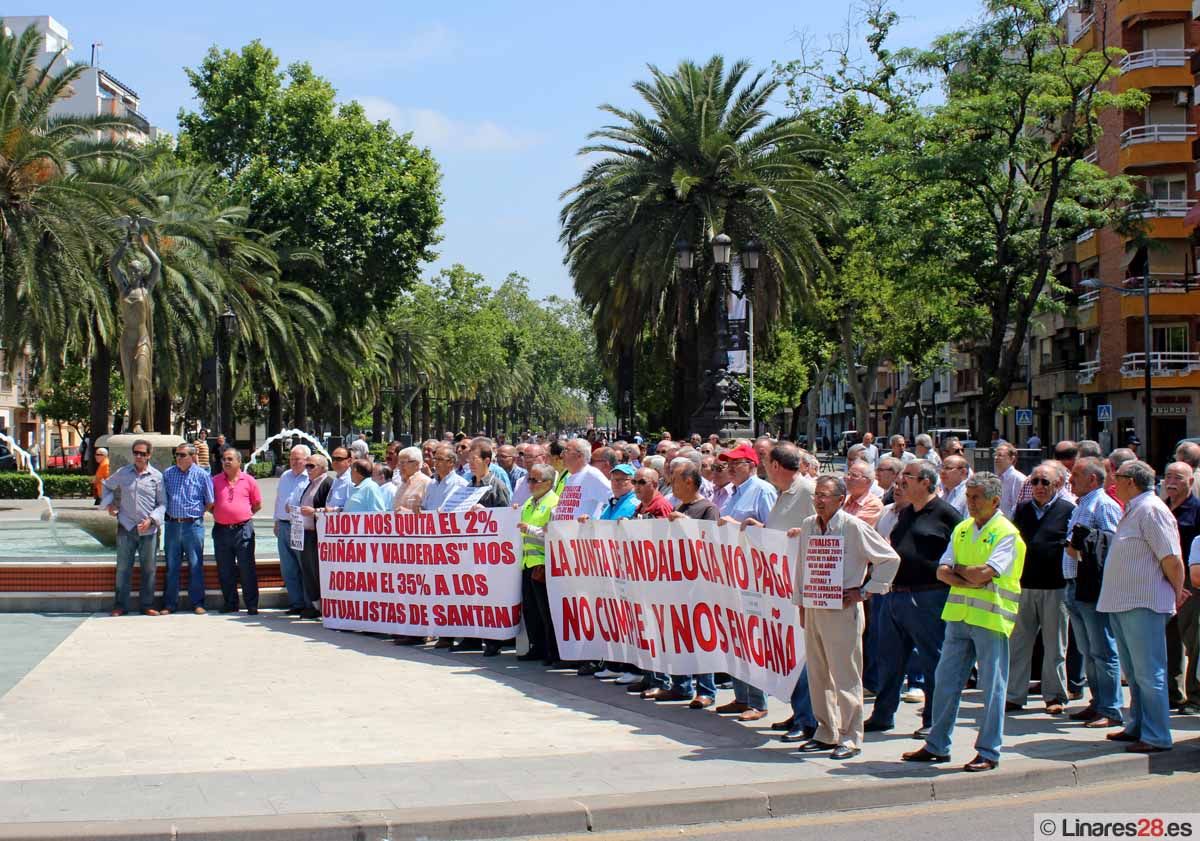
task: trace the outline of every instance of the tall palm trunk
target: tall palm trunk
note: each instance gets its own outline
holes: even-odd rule
[[[90,430],[93,440],[112,431],[111,422],[111,380],[112,360],[108,346],[102,340],[95,343],[90,363]]]

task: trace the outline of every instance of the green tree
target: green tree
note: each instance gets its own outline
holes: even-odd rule
[[[602,156],[564,196],[561,236],[577,294],[591,317],[603,357],[613,362],[623,353],[644,351],[643,337],[658,360],[673,360],[671,426],[678,434],[687,430],[702,399],[701,373],[708,363],[718,308],[722,305],[725,273],[711,261],[711,241],[722,232],[741,245],[754,238],[762,243],[763,253],[756,279],[756,325],[767,325],[800,299],[826,262],[818,237],[828,231],[837,203],[837,190],[812,170],[808,160],[819,145],[795,118],[771,118],[766,106],[780,85],[740,61],[728,68],[718,55],[702,65],[683,60],[672,74],[650,66],[651,80],[633,85],[651,113],[601,105],[618,122],[593,131],[580,153]],[[676,241],[683,237],[695,247],[696,271],[687,276],[675,270]]]

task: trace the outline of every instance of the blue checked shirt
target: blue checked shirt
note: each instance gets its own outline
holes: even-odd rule
[[[163,474],[167,497],[166,513],[169,518],[203,518],[206,507],[214,502],[212,478],[209,472],[194,465],[185,472],[174,466],[168,467]]]
[[[1100,487],[1086,494],[1080,499],[1068,522],[1067,533],[1068,539],[1077,523],[1095,529],[1111,532],[1115,532],[1122,515],[1120,504],[1110,496],[1104,488]],[[1077,579],[1078,560],[1069,556],[1064,549],[1063,558],[1063,576],[1067,579]]]

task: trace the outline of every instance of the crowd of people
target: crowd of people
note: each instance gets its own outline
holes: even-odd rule
[[[811,453],[787,441],[704,439],[608,442],[592,433],[583,437],[507,441],[459,435],[414,446],[390,443],[381,464],[373,462],[363,439],[333,449],[329,458],[301,444],[290,449],[272,515],[290,615],[319,620],[321,591],[317,559],[317,513],[439,510],[456,490],[470,486],[479,507],[519,509],[522,546],[522,592],[528,649],[517,658],[613,682],[651,702],[676,702],[753,722],[768,715],[764,691],[721,674],[667,675],[612,662],[566,663],[559,658],[546,590],[545,536],[563,498],[584,503],[573,511],[582,519],[701,519],[750,528],[777,529],[800,541],[793,591],[807,658],[791,696],[791,717],[771,725],[802,752],[847,759],[859,755],[866,733],[893,730],[900,702],[923,703],[918,749],[902,754],[906,762],[946,762],[964,688],[978,688],[983,709],[969,771],[988,771],[999,764],[1006,716],[1026,711],[1033,675],[1046,715],[1064,717],[1140,754],[1171,749],[1170,715],[1200,713],[1200,444],[1182,443],[1161,478],[1128,448],[1103,454],[1095,441],[1058,441],[1027,476],[1017,469],[1018,452],[1004,441],[993,446],[994,471],[973,470],[958,439],[917,436],[912,452],[903,436],[892,436],[883,452],[869,433],[848,452],[845,470],[831,471]],[[132,462],[102,481],[102,502],[119,521],[115,616],[129,610],[131,570],[136,557],[144,581],[154,582],[157,531],[164,529],[167,575],[161,607],[155,609],[153,584],[139,592],[142,613],[161,616],[178,610],[181,565],[189,564],[189,606],[204,613],[203,560],[204,512],[211,512],[223,613],[239,611],[258,612],[253,521],[263,494],[235,448],[223,448],[215,477],[197,463],[197,446],[179,444],[174,465],[161,473],[150,465],[150,443],[137,441]],[[842,537],[844,597],[840,608],[803,606],[808,540],[829,534]],[[497,656],[515,641],[394,637],[397,645],[427,644]],[[717,705],[721,687],[733,689],[733,700]],[[1124,710],[1121,676],[1129,683],[1130,705]]]

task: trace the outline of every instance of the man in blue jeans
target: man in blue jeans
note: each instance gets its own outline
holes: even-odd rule
[[[1069,715],[1071,720],[1082,722],[1085,727],[1096,729],[1118,727],[1123,723],[1118,652],[1108,614],[1096,611],[1096,596],[1086,599],[1080,599],[1077,584],[1079,569],[1079,550],[1069,545],[1063,551],[1063,576],[1066,583],[1064,598],[1077,644],[1082,656],[1086,681],[1090,691],[1090,702],[1085,708]],[[1071,468],[1071,488],[1079,501],[1068,523],[1068,537],[1079,527],[1113,534],[1122,515],[1121,506],[1105,489],[1106,473],[1104,465],[1096,458],[1079,458]]]
[[[1017,619],[1026,546],[1018,530],[999,509],[1004,486],[997,475],[981,471],[967,481],[966,497],[970,518],[956,526],[948,549],[938,563],[938,579],[951,587],[942,616],[947,626],[941,656],[935,674],[932,702],[933,720],[923,748],[902,754],[903,761],[932,763],[949,761],[953,733],[964,687],[974,665],[978,663],[978,685],[984,703],[975,744],[977,755],[962,768],[970,773],[994,770],[1000,762],[1010,657],[1009,641]]]
[[[1150,754],[1172,749],[1167,678],[1166,621],[1186,599],[1184,588],[1185,571],[1175,518],[1166,504],[1154,493],[1156,476],[1152,467],[1141,461],[1123,463],[1116,472],[1116,494],[1126,507],[1106,558],[1097,612],[1108,613],[1116,639],[1121,665],[1128,679],[1130,691],[1130,715],[1122,730],[1107,734],[1107,739],[1127,743],[1127,752]]]
[[[906,463],[898,480],[908,505],[900,512],[890,535],[890,542],[902,561],[888,594],[872,597],[872,602],[878,601],[877,645],[878,689],[871,715],[864,723],[864,732],[886,732],[893,728],[909,663],[915,648],[917,666],[925,678],[926,701],[920,728],[912,734],[914,738],[926,738],[932,722],[932,698],[936,688],[936,670],[941,655],[945,629],[942,614],[948,593],[947,586],[937,577],[938,562],[949,546],[953,530],[963,520],[954,506],[936,495],[938,472],[930,462],[919,460]]]
[[[180,585],[180,570],[185,557],[188,563],[188,591],[190,606],[195,614],[204,614],[205,586],[203,569],[204,513],[212,507],[214,499],[211,474],[196,464],[196,446],[187,443],[176,446],[174,454],[175,464],[164,471],[163,478],[167,496],[165,531],[165,548],[167,572],[163,595],[163,615],[177,611]]]
[[[312,606],[304,591],[300,560],[301,550],[293,549],[291,543],[291,530],[293,509],[298,513],[299,501],[309,481],[304,465],[311,454],[310,448],[305,445],[296,445],[289,451],[289,469],[281,474],[277,488],[273,515],[274,523],[273,529],[276,538],[282,576],[288,596],[289,605],[287,611],[288,615],[299,615]]]
[[[134,556],[138,557],[141,573],[139,597],[141,613],[150,616],[158,616],[159,612],[153,608],[155,587],[157,542],[166,507],[166,496],[162,474],[150,464],[151,444],[143,439],[136,439],[132,446],[133,463],[122,467],[104,481],[101,502],[111,516],[118,519],[115,603],[110,615],[121,616],[128,612]]]

